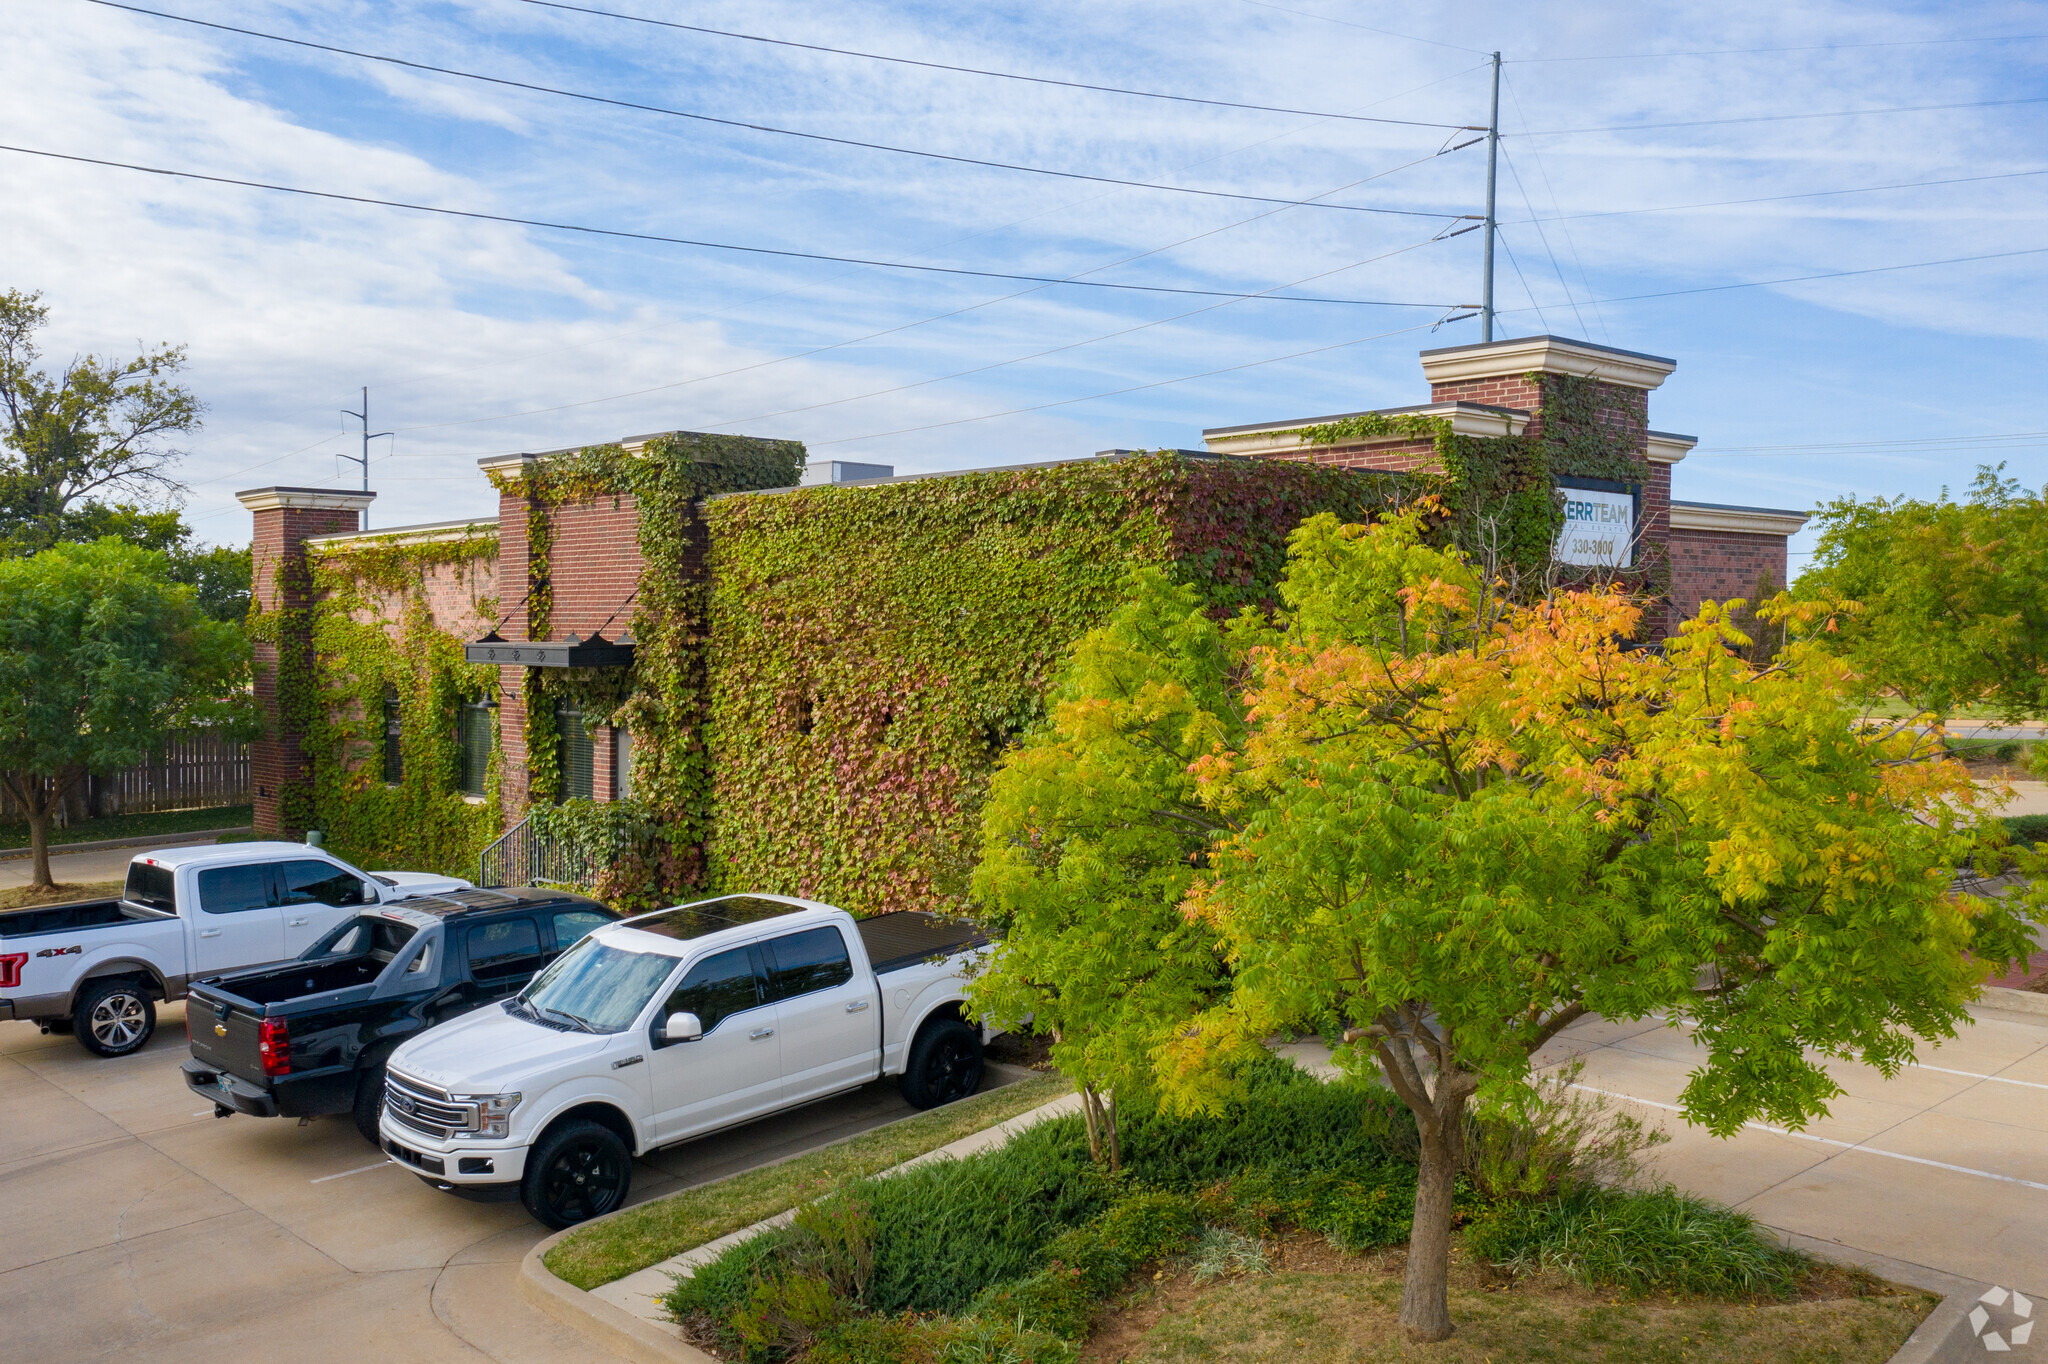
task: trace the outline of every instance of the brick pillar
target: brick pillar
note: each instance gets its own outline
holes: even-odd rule
[[[1674,360],[1559,337],[1541,336],[1425,351],[1421,356],[1424,372],[1432,386],[1432,402],[1463,400],[1527,409],[1536,413],[1526,433],[1542,434],[1542,375],[1573,375],[1596,381],[1593,421],[1622,437],[1634,452],[1637,479],[1642,487],[1638,560],[1667,559],[1670,530],[1670,461],[1683,456],[1683,448],[1668,452],[1663,446],[1690,438],[1665,437],[1654,459],[1648,424],[1648,396],[1677,366]],[[1652,637],[1664,634],[1663,611],[1644,623]]]
[[[252,596],[256,611],[276,619],[276,635],[253,645],[253,689],[265,730],[252,746],[251,761],[255,829],[270,836],[297,839],[304,834],[310,772],[300,724],[279,705],[279,671],[310,678],[314,663],[307,610],[313,605],[304,545],[309,538],[355,532],[375,493],[350,493],[327,489],[269,487],[237,493],[238,500],[253,513]]]
[[[497,578],[500,616],[506,617],[497,631],[505,640],[529,640],[530,613],[527,596],[533,583],[528,527],[530,499],[500,491],[498,515],[499,539]],[[501,754],[500,793],[506,827],[523,817],[529,802],[529,778],[526,742],[527,688],[537,669],[508,665],[498,668],[498,719]],[[507,477],[524,477],[539,461],[532,455],[480,459],[482,469]]]

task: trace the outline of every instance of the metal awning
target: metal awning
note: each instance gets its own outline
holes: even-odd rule
[[[634,663],[635,645],[629,638],[611,642],[596,632],[586,640],[573,634],[560,641],[506,641],[493,632],[465,646],[465,661],[472,663],[558,668],[630,667]]]

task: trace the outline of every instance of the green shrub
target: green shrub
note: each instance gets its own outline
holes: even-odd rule
[[[1577,1058],[1534,1084],[1534,1101],[1524,1112],[1467,1113],[1464,1169],[1475,1191],[1486,1200],[1552,1197],[1569,1188],[1599,1185],[1622,1186],[1636,1182],[1642,1151],[1670,1140],[1667,1134],[1616,1108],[1608,1096],[1589,1093],[1578,1086],[1585,1062]]]
[[[1248,1172],[1230,1185],[1230,1197],[1242,1212],[1237,1225],[1256,1232],[1290,1224],[1318,1231],[1345,1250],[1358,1251],[1404,1242],[1409,1236],[1416,1186],[1416,1168],[1410,1164],[1365,1165],[1353,1171],[1305,1170],[1266,1166]]]
[[[2016,844],[2029,845],[2048,841],[2048,813],[2004,817],[2003,821],[2012,842]],[[2036,746],[2035,752],[2044,760],[2037,772],[2048,778],[2048,742]]]
[[[973,1319],[1016,1324],[1020,1328],[1044,1332],[1062,1339],[1077,1339],[1085,1335],[1092,1319],[1095,1299],[1085,1284],[1082,1270],[1056,1263],[1016,1281],[991,1286],[976,1297],[965,1315]]]
[[[1417,1143],[1413,1117],[1392,1093],[1368,1083],[1345,1081],[1325,1083],[1281,1058],[1264,1056],[1241,1071],[1242,1095],[1215,1116],[1171,1116],[1144,1099],[1125,1102],[1118,1117],[1124,1170],[1147,1184],[1178,1190],[1198,1189],[1237,1175],[1253,1164],[1280,1166],[1295,1170],[1358,1168],[1414,1159]]]
[[[1730,1296],[1789,1296],[1805,1263],[1804,1257],[1768,1241],[1746,1215],[1683,1195],[1669,1187],[1648,1193],[1583,1187],[1548,1201],[1500,1203],[1483,1214],[1466,1230],[1466,1248],[1486,1259],[1515,1267],[1554,1269],[1589,1284]]]

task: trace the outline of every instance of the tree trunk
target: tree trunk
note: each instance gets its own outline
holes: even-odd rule
[[[48,805],[44,804],[39,813],[33,810],[27,811],[32,859],[31,888],[49,888],[54,886],[49,864],[48,837],[50,814]]]
[[[1084,1119],[1090,1146],[1091,1158],[1097,1164],[1107,1163],[1112,1171],[1120,1170],[1120,1145],[1117,1137],[1113,1092],[1098,1091],[1092,1084],[1083,1083],[1079,1088]]]
[[[1447,1295],[1448,1258],[1456,1177],[1462,1160],[1464,1094],[1458,1086],[1445,1086],[1439,1079],[1434,1133],[1426,1128],[1422,1134],[1418,1182],[1404,1282],[1398,1320],[1411,1338],[1428,1343],[1447,1339],[1455,1329],[1449,1315]]]

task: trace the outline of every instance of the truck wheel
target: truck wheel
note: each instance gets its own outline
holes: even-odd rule
[[[77,998],[71,1019],[78,1039],[87,1050],[102,1057],[119,1057],[139,1051],[154,1033],[156,1018],[154,1004],[147,992],[130,980],[111,978],[86,983]]]
[[[549,1130],[530,1152],[520,1187],[521,1202],[534,1218],[552,1230],[560,1230],[622,1207],[631,1185],[631,1152],[611,1129],[590,1120],[574,1120]]]
[[[974,1094],[982,1081],[984,1067],[983,1050],[975,1030],[956,1020],[946,1019],[929,1024],[921,1030],[912,1047],[902,1081],[902,1094],[913,1107],[927,1110]]]
[[[352,1109],[353,1121],[360,1134],[375,1147],[383,1148],[379,1125],[385,1102],[386,1086],[385,1067],[381,1062],[363,1070],[359,1077]]]

